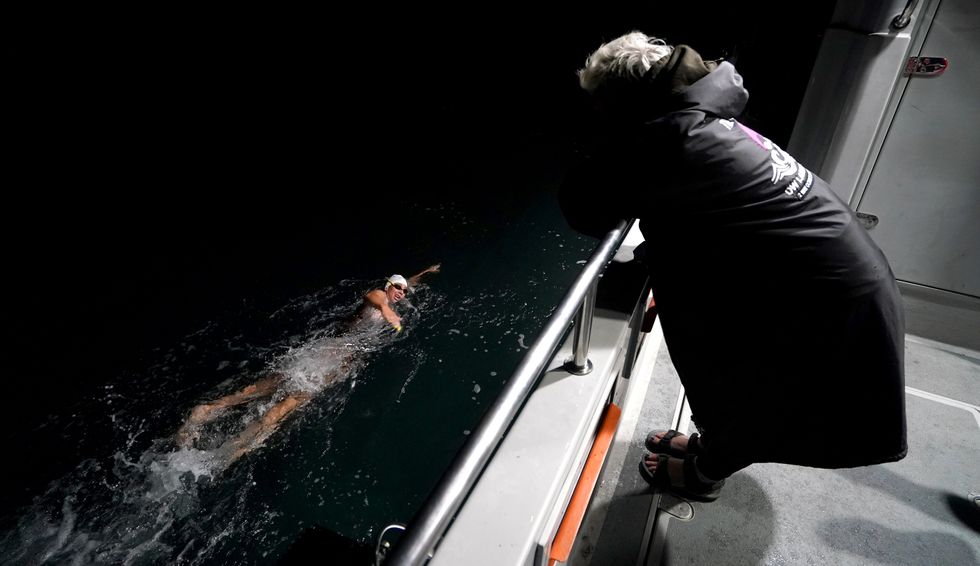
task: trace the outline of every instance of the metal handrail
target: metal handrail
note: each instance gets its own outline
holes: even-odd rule
[[[529,396],[553,355],[573,318],[592,287],[623,241],[633,221],[620,221],[605,237],[596,249],[547,323],[543,331],[528,351],[496,400],[456,457],[432,493],[417,514],[385,562],[386,566],[418,566],[427,560],[487,463],[511,423]]]

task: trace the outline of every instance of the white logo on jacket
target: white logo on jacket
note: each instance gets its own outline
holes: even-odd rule
[[[793,178],[784,189],[786,195],[801,199],[807,194],[812,186],[814,177],[809,171],[798,163],[794,158],[768,139],[740,123],[735,121],[741,131],[745,134],[758,146],[769,153],[772,170],[771,180],[772,184],[778,184],[787,179]],[[721,124],[727,128],[727,124]]]

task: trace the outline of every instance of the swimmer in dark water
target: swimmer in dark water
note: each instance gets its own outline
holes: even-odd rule
[[[276,371],[237,392],[194,407],[188,419],[176,434],[176,441],[179,448],[190,447],[199,436],[202,425],[217,418],[225,409],[263,398],[273,398],[277,392],[283,391],[287,394],[266,411],[259,420],[248,425],[236,436],[225,442],[217,451],[226,457],[229,464],[259,445],[274,432],[287,416],[310,400],[316,392],[334,383],[344,376],[357,353],[357,336],[370,332],[378,332],[386,322],[398,333],[403,329],[401,319],[391,306],[402,300],[410,289],[416,286],[423,275],[440,272],[440,264],[434,264],[408,279],[397,274],[388,277],[383,288],[371,290],[364,295],[362,305],[358,311],[348,322],[342,336],[325,338],[307,346],[301,356],[288,360]]]

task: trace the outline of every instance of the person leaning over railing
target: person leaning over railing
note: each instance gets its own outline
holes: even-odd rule
[[[893,273],[881,251],[830,187],[775,144],[736,120],[749,98],[741,77],[730,63],[705,61],[689,46],[675,47],[636,31],[610,41],[589,56],[578,77],[602,118],[604,143],[570,169],[558,198],[571,227],[597,237],[621,218],[639,218],[654,293],[668,350],[686,391],[700,435],[660,430],[649,435],[646,445],[650,452],[640,463],[640,473],[651,484],[700,501],[716,500],[726,477],[754,463],[775,462],[825,468],[862,466],[899,460],[907,454],[904,396],[903,310]],[[841,433],[841,418],[859,418],[864,434]]]

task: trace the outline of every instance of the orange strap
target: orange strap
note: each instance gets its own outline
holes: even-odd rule
[[[621,416],[621,409],[615,404],[608,405],[591,450],[553,542],[551,549],[549,566],[553,566],[557,562],[566,562],[569,556],[589,503],[598,477]]]

